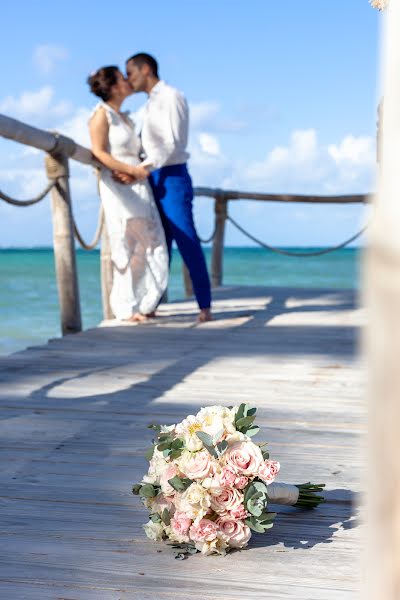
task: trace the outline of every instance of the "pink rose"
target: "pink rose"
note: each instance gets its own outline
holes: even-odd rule
[[[236,475],[236,474],[232,469],[225,467],[224,467],[220,475],[219,480],[221,487],[233,487],[235,483]]]
[[[267,460],[261,466],[259,470],[258,475],[265,483],[269,484],[273,482],[280,469],[280,462]]]
[[[160,514],[162,514],[165,509],[167,509],[169,513],[173,514],[174,510],[175,510],[174,505],[171,498],[165,496],[162,492],[155,497],[151,507],[153,512]]]
[[[193,480],[198,479],[203,479],[207,477],[212,469],[212,465],[208,451],[201,451],[197,452],[183,463],[182,463],[180,467],[183,473],[189,478]]]
[[[224,518],[225,516],[235,520],[242,520],[248,517],[248,513],[243,504],[242,504],[235,508],[225,515],[221,516]]]
[[[230,447],[229,447],[224,456],[227,467],[242,475],[257,475],[260,467],[264,461],[259,446],[250,441],[246,441],[244,442],[236,442]]]
[[[222,537],[226,540],[229,546],[236,548],[242,548],[246,546],[251,536],[251,532],[249,528],[242,520],[238,520],[227,517],[221,517],[216,522],[216,524]]]
[[[191,525],[192,521],[185,513],[181,512],[176,512],[171,520],[171,527],[174,533],[180,536],[187,536]]]
[[[213,540],[217,537],[218,526],[214,522],[207,519],[201,519],[197,524],[193,524],[190,528],[189,533],[191,540],[195,542],[209,542]]]
[[[239,506],[243,503],[243,494],[234,488],[226,488],[221,490],[214,495],[211,496],[211,507],[214,511],[218,513],[222,513],[233,510]]]
[[[172,478],[177,475],[178,472],[176,468],[173,464],[169,464],[160,477],[160,484],[162,492],[166,496],[171,496],[175,494],[175,489],[167,482]]]
[[[235,487],[236,487],[239,489],[244,489],[246,486],[248,482],[248,478],[246,476],[242,475],[240,476],[236,476],[234,483]]]

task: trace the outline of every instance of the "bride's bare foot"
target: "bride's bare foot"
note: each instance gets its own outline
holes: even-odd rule
[[[148,317],[147,315],[144,315],[138,312],[137,312],[127,319],[125,320],[128,322],[143,322],[147,321]]]
[[[201,309],[197,319],[199,323],[203,323],[205,322],[212,321],[213,320],[213,316],[211,312],[211,309],[207,308],[208,309]]]

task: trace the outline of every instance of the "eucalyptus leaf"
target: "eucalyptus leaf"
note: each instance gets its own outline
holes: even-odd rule
[[[247,410],[247,414],[248,416],[252,416],[256,414],[257,410],[258,409],[254,407],[252,408],[251,408]]]
[[[255,517],[251,517],[245,520],[246,524],[250,527],[249,528],[259,533],[264,533],[265,529],[256,519]]]
[[[176,439],[172,441],[171,446],[172,449],[177,450],[183,448],[184,443],[182,439],[178,438],[176,438]]]
[[[180,478],[179,476],[175,476],[171,479],[167,481],[176,491],[181,492],[185,491],[193,482],[191,479],[187,478]]]
[[[167,508],[165,508],[162,513],[161,518],[162,521],[166,526],[170,525],[170,514]]]
[[[237,421],[244,417],[247,405],[243,403],[241,403],[236,413],[235,418],[235,424],[237,424]]]
[[[197,433],[196,431],[196,436],[201,440],[205,447],[206,446],[213,447],[213,445],[214,445],[212,436],[204,432],[200,431],[198,431]]]
[[[155,513],[149,515],[151,521],[157,523],[161,522],[161,518],[159,514]]]
[[[145,497],[148,498],[153,497],[156,495],[156,491],[153,486],[152,484],[144,484],[140,489],[139,494],[141,497]]]
[[[224,432],[224,429],[220,429],[213,437],[212,442],[213,445],[217,444],[218,441],[222,436]]]
[[[145,455],[146,460],[150,461],[152,459],[154,452],[154,446],[153,446],[146,451],[144,457]]]
[[[148,428],[158,432],[161,430],[161,426],[158,424],[150,424],[146,427]]]
[[[260,431],[260,427],[258,426],[254,426],[254,425],[247,429],[246,434],[247,435],[250,437],[252,437],[256,435]]]
[[[236,426],[238,430],[247,429],[252,425],[255,419],[255,416],[245,416],[247,417],[243,417],[236,421]]]
[[[175,459],[180,457],[183,451],[183,449],[179,449],[177,450],[172,450],[169,456],[172,460],[176,460]]]
[[[222,456],[224,454],[228,447],[228,442],[225,440],[224,440],[218,444],[217,445],[216,447],[219,454],[219,456]]]
[[[141,487],[142,489],[142,484],[134,484],[132,488],[132,494],[135,495],[139,495],[140,491]]]

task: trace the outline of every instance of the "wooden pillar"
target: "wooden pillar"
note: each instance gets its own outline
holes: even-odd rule
[[[75,249],[69,181],[68,159],[62,154],[46,156],[46,168],[48,179],[58,181],[51,191],[52,203],[52,214],[55,263],[61,318],[62,335],[81,331],[82,326]]]
[[[215,212],[215,234],[213,240],[212,251],[211,274],[211,284],[213,288],[221,286],[223,281],[223,260],[224,242],[225,226],[227,215],[227,207],[228,201],[220,196],[216,196],[214,208]]]
[[[182,268],[183,279],[184,283],[185,295],[187,298],[193,296],[193,288],[191,279],[188,268],[186,267],[185,263],[183,263]]]
[[[388,9],[383,68],[384,116],[381,126],[383,130],[380,158],[380,172],[378,192],[375,196],[367,250],[365,295],[368,309],[367,343],[366,349],[369,401],[369,422],[368,479],[365,489],[368,506],[368,520],[367,524],[368,550],[367,587],[363,596],[375,600],[398,600],[400,596],[400,437],[399,433],[400,415],[400,241],[399,233],[400,221],[400,172],[399,168],[400,142],[400,2],[391,2]]]
[[[104,220],[103,224],[101,240],[101,254],[100,261],[102,298],[103,314],[104,319],[108,320],[114,318],[110,303],[110,297],[113,281],[113,268],[111,258],[111,252],[109,238],[106,223]]]

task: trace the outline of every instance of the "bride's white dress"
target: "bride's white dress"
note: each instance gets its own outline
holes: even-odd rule
[[[164,232],[151,189],[147,181],[139,182],[129,185],[121,184],[114,181],[109,170],[102,167],[99,186],[111,248],[111,257],[113,265],[113,283],[110,299],[111,308],[116,319],[126,319],[136,312],[147,314],[155,310],[167,286],[168,281],[169,261]],[[119,114],[105,103],[101,102],[95,107],[92,116],[101,106],[105,111],[109,125],[109,152],[115,158],[125,163],[137,165],[141,162],[139,156],[141,146],[140,140],[135,131],[135,126],[126,113]]]

